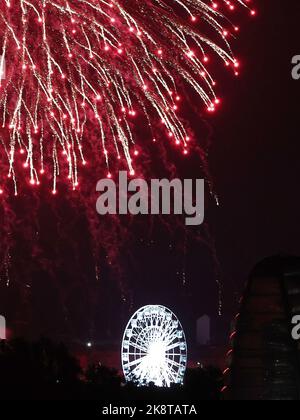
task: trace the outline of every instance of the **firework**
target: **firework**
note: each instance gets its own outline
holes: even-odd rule
[[[181,94],[184,89],[195,90],[209,111],[213,113],[220,101],[215,93],[216,82],[210,70],[211,52],[237,73],[239,65],[229,46],[229,38],[239,29],[224,17],[227,11],[233,12],[238,5],[248,7],[246,1],[236,0],[205,1],[197,0],[147,0],[143,1],[129,0],[116,1],[112,0],[1,0],[0,23],[0,72],[1,76],[0,101],[0,124],[1,156],[0,193],[4,193],[7,176],[13,183],[16,195],[19,178],[26,179],[31,185],[39,185],[44,177],[50,177],[53,182],[53,193],[57,193],[57,180],[67,181],[75,190],[79,185],[79,168],[87,164],[87,155],[91,154],[94,164],[106,164],[107,175],[111,176],[114,164],[118,161],[134,175],[134,160],[145,144],[136,144],[135,125],[142,123],[149,132],[153,141],[163,135],[180,148],[183,154],[188,154],[189,133],[180,115]]]

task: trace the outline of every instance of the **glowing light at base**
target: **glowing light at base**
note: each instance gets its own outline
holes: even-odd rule
[[[136,143],[135,126],[142,124],[143,131],[148,130],[151,141],[165,138],[182,151],[183,155],[188,155],[190,135],[189,130],[180,115],[180,107],[187,89],[195,91],[209,112],[214,112],[221,102],[215,92],[216,82],[213,71],[216,62],[223,64],[238,74],[239,63],[230,49],[229,40],[240,29],[223,16],[234,13],[238,5],[247,6],[252,16],[256,12],[249,8],[247,0],[182,0],[118,0],[56,0],[0,0],[0,140],[1,146],[0,195],[6,192],[7,177],[13,184],[16,195],[19,178],[35,188],[45,179],[51,179],[53,195],[57,193],[58,180],[76,189],[80,186],[79,170],[93,160],[92,165],[102,166],[110,177],[117,161],[133,174],[140,150],[145,148],[145,143]]]
[[[126,381],[136,383],[140,386],[146,386],[152,383],[159,387],[170,387],[171,384],[183,384],[184,377],[187,363],[187,346],[184,332],[179,321],[172,311],[165,307],[158,305],[154,306],[150,305],[142,308],[135,313],[127,325],[124,335],[122,345],[122,360],[123,370]]]

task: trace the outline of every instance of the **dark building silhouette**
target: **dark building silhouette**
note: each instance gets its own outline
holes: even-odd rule
[[[225,378],[227,385],[224,389],[224,395],[226,399],[237,400],[300,400],[300,343],[292,339],[292,320],[293,316],[300,313],[300,258],[292,257],[271,257],[263,261],[255,267],[251,274],[243,297],[241,301],[240,311],[234,322],[231,337],[231,348],[228,354],[228,368],[225,372]]]

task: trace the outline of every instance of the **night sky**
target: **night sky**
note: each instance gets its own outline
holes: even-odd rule
[[[195,127],[205,124],[210,134],[209,165],[215,191],[219,198],[220,206],[209,203],[206,218],[211,237],[210,244],[215,243],[215,257],[207,245],[185,237],[181,230],[170,232],[160,226],[145,234],[144,227],[136,231],[136,240],[130,242],[130,259],[125,251],[119,259],[120,273],[112,272],[105,261],[98,261],[101,268],[101,281],[95,281],[95,265],[85,232],[88,227],[81,215],[72,216],[72,206],[63,209],[60,215],[53,215],[45,204],[41,212],[45,229],[38,234],[52,258],[59,258],[63,263],[57,265],[55,274],[61,287],[53,284],[47,264],[34,268],[32,251],[27,250],[32,282],[31,291],[20,292],[17,281],[8,291],[2,287],[0,302],[14,330],[28,334],[43,334],[68,340],[118,341],[129,317],[139,306],[147,304],[165,304],[174,310],[182,321],[189,337],[193,341],[196,318],[206,312],[214,318],[214,335],[222,337],[226,334],[229,322],[236,310],[239,297],[251,268],[262,259],[273,254],[300,254],[300,236],[299,161],[300,143],[298,135],[300,92],[300,82],[293,81],[291,75],[291,58],[300,53],[299,27],[300,7],[298,0],[270,0],[257,2],[258,15],[255,19],[243,17],[242,31],[233,46],[242,63],[241,76],[236,79],[225,71],[221,73],[222,106],[220,111],[212,116],[204,115],[205,121],[200,122],[194,117],[192,123]],[[223,317],[218,318],[218,296],[217,277],[223,284]],[[59,225],[64,223],[63,218],[74,220],[63,238],[58,239]],[[76,256],[69,252],[67,244],[72,241],[78,244]],[[18,261],[18,252],[24,258],[24,248],[20,245],[14,256]],[[192,164],[193,178],[203,176]],[[21,265],[15,269],[20,277]],[[66,308],[61,305],[62,301],[67,302]]]
[[[246,27],[238,42],[243,68],[242,77],[233,83],[226,82],[225,105],[214,121],[214,140],[210,155],[212,170],[222,205],[215,217],[215,232],[219,258],[223,269],[229,300],[233,290],[239,290],[252,266],[266,256],[280,253],[299,255],[300,250],[299,237],[300,232],[299,217],[300,204],[299,195],[299,119],[300,83],[291,78],[291,58],[299,53],[299,26],[300,4],[294,0],[288,2],[273,0],[261,2],[259,15],[255,21]]]

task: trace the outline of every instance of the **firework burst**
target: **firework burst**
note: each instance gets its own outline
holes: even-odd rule
[[[182,150],[183,154],[188,154],[189,132],[179,114],[181,94],[177,87],[192,89],[199,95],[209,112],[213,112],[220,102],[215,93],[215,80],[209,68],[212,52],[236,73],[239,63],[231,51],[228,40],[238,29],[224,17],[227,11],[234,11],[237,5],[247,6],[248,1],[234,0],[205,1],[197,0],[144,0],[68,0],[1,0],[0,23],[0,71],[1,75],[0,106],[1,169],[0,176],[0,193],[4,193],[7,176],[13,183],[16,195],[18,179],[25,178],[31,185],[37,185],[47,176],[53,180],[53,193],[57,193],[57,180],[68,181],[75,190],[79,185],[79,168],[87,164],[86,155],[88,149],[92,155],[93,165],[106,163],[107,175],[111,176],[112,168],[118,160],[134,175],[134,158],[145,145],[135,143],[134,127],[140,115],[153,140],[163,134]]]

